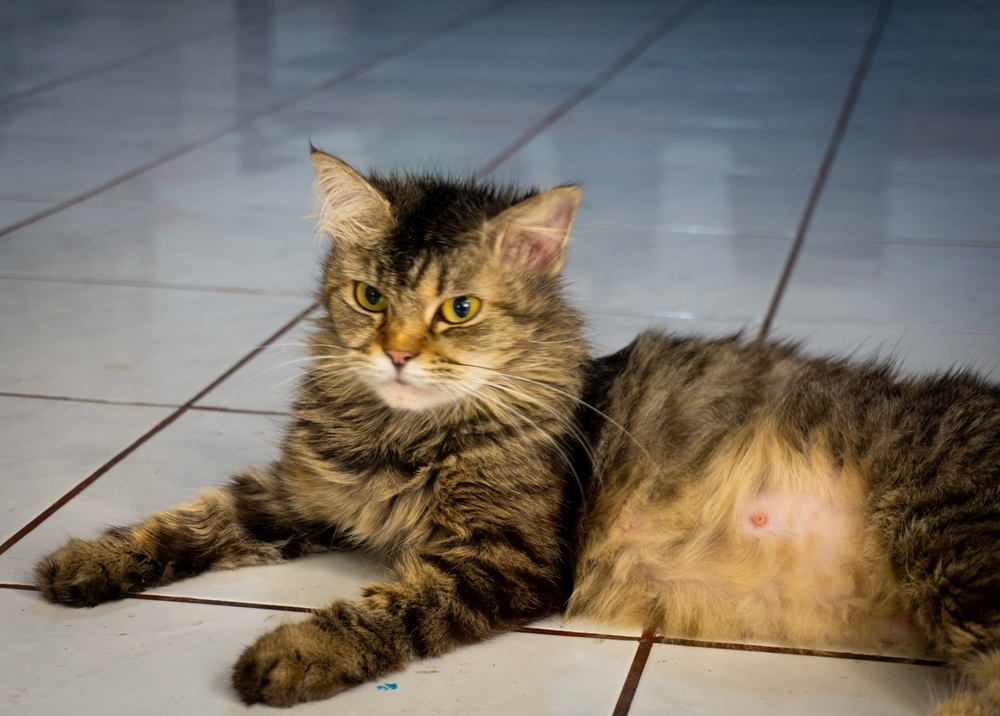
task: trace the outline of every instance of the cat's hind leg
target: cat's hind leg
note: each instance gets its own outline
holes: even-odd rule
[[[995,488],[985,484],[982,489],[963,495],[942,490],[937,494],[933,510],[914,510],[915,518],[907,521],[896,543],[896,563],[900,570],[902,594],[907,607],[913,611],[933,642],[956,670],[958,678],[956,695],[940,704],[933,716],[1000,716],[1000,501]]]
[[[997,716],[1000,712],[1000,649],[992,649],[977,654],[965,662],[959,669],[959,693],[938,705],[931,716]]]
[[[294,519],[282,498],[280,481],[272,472],[248,471],[237,476],[226,486],[209,490],[195,500],[155,514],[144,521],[133,525],[113,528],[95,540],[71,539],[59,549],[39,560],[35,569],[36,579],[44,597],[52,602],[79,607],[92,606],[197,574],[209,569],[271,563],[318,548],[294,527]]]

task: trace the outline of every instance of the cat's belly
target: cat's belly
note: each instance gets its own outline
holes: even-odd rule
[[[697,479],[678,490],[662,490],[655,477],[632,482],[632,494],[605,512],[607,518],[585,542],[569,612],[603,620],[654,628],[669,634],[721,639],[757,639],[800,644],[877,644],[889,641],[912,642],[918,635],[909,629],[884,552],[869,527],[865,511],[866,481],[860,470],[835,466],[819,446],[803,454],[786,449],[765,433],[717,456]]]

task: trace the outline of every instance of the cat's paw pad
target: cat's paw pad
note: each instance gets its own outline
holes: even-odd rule
[[[299,624],[283,625],[259,638],[256,643],[246,649],[234,667],[232,679],[233,686],[246,704],[263,703],[273,706],[287,707],[301,702],[328,698],[355,684],[359,680],[347,678],[344,667],[352,661],[350,654],[335,637],[322,629],[313,619]]]
[[[155,584],[163,570],[154,560],[130,547],[130,542],[119,535],[110,534],[92,542],[73,538],[61,548],[39,560],[35,568],[36,581],[44,597],[54,603],[77,607],[92,607],[109,600],[119,599],[128,594],[139,592]]]
[[[111,568],[107,563],[108,557],[97,543],[73,539],[61,548],[39,560],[35,568],[36,581],[46,599],[54,603],[78,607],[92,607],[102,602],[122,596],[120,585],[113,579]]]

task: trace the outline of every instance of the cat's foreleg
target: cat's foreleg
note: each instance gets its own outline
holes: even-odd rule
[[[284,625],[260,637],[255,644],[246,649],[233,670],[233,684],[246,704],[261,702],[280,707],[329,697],[352,686],[401,668],[414,659],[443,654],[462,644],[478,641],[562,608],[564,597],[559,587],[558,570],[506,545],[492,541],[487,549],[466,549],[408,559],[398,567],[399,582],[369,587],[360,601],[338,601],[314,614],[304,622]]]
[[[95,540],[71,539],[59,549],[41,559],[36,565],[35,576],[43,595],[50,601],[77,607],[90,606],[162,585],[211,569],[277,562],[289,556],[289,545],[295,534],[289,527],[291,516],[283,506],[279,480],[270,472],[248,471],[235,477],[229,485],[207,491],[193,501],[156,514],[137,524],[113,528]]]

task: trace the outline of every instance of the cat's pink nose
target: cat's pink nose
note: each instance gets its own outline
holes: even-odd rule
[[[392,349],[385,349],[385,353],[390,357],[394,366],[398,367],[402,367],[406,362],[414,357],[415,353],[411,351]]]

